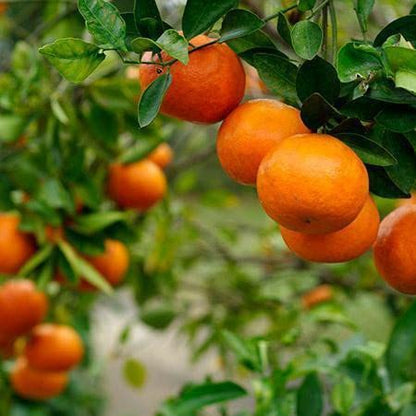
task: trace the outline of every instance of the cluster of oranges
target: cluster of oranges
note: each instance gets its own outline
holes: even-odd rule
[[[256,186],[259,199],[266,213],[279,224],[283,238],[290,249],[303,259],[316,262],[344,262],[357,258],[374,246],[375,263],[382,277],[392,286],[402,292],[416,294],[416,205],[400,208],[384,220],[380,227],[380,217],[375,203],[369,193],[369,177],[364,164],[352,149],[331,135],[312,133],[303,123],[299,110],[276,100],[266,99],[251,100],[240,105],[245,89],[246,78],[244,69],[237,55],[225,44],[212,43],[212,38],[201,35],[191,40],[193,46],[209,45],[191,53],[188,66],[176,61],[171,67],[172,82],[162,102],[161,112],[183,120],[202,123],[212,123],[224,120],[217,136],[217,152],[221,165],[231,178],[242,184]],[[150,65],[140,69],[139,80],[143,89],[166,71],[166,67]],[[161,57],[164,61],[171,58],[162,53]]]
[[[15,392],[23,398],[35,400],[45,400],[61,394],[68,384],[68,372],[80,363],[83,357],[84,351],[82,340],[74,329],[68,326],[42,323],[48,311],[48,301],[44,293],[38,291],[31,280],[9,280],[0,287],[0,353],[3,358],[11,358],[18,355],[10,374],[10,382]]]

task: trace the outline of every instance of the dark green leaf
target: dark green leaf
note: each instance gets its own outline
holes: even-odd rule
[[[134,5],[134,14],[136,22],[136,25],[140,33],[145,37],[149,37],[153,39],[156,39],[162,34],[164,27],[160,14],[159,10],[155,1],[156,0],[135,0]]]
[[[353,133],[340,133],[335,135],[355,151],[360,158],[367,164],[379,166],[390,166],[396,164],[397,160],[395,158],[388,150],[384,148],[376,142],[362,135]]]
[[[172,76],[166,73],[159,76],[156,80],[151,83],[143,93],[140,100],[138,108],[138,120],[140,127],[146,127],[154,120],[157,115],[159,111],[164,97],[170,85],[172,80]]]
[[[380,101],[397,104],[405,104],[416,105],[416,95],[409,92],[401,88],[396,88],[393,82],[389,80],[380,80],[372,83],[368,95],[369,98]]]
[[[279,13],[277,23],[277,30],[279,34],[286,43],[290,46],[292,46],[292,29],[290,24],[285,14],[283,13]]]
[[[44,202],[51,207],[56,208],[61,208],[65,209],[70,212],[74,212],[75,207],[72,198],[70,194],[63,184],[59,181],[55,179],[47,179],[42,185],[39,192],[38,196],[39,200]]]
[[[367,79],[372,74],[381,70],[382,70],[382,65],[379,58],[369,51],[361,49],[354,43],[348,43],[339,50],[337,61],[337,66],[339,77],[342,82],[348,82],[353,81],[359,78]]]
[[[326,124],[330,119],[333,119],[341,121],[343,118],[336,108],[334,107],[318,93],[315,93],[305,100],[301,109],[301,116],[303,121],[310,129],[315,131],[319,128]]]
[[[384,108],[384,104],[379,101],[373,100],[365,96],[356,99],[347,103],[340,109],[341,113],[349,117],[355,117],[363,121],[372,121],[377,114]]]
[[[374,166],[368,166],[367,168],[370,180],[370,191],[375,194],[383,198],[390,198],[394,199],[399,198],[409,198],[410,194],[406,192],[401,191],[386,173],[385,168]]]
[[[52,65],[54,65],[61,75],[70,81],[76,83],[84,80],[96,69],[105,58],[105,54],[103,54],[99,48],[92,44],[85,42],[80,39],[66,38],[68,39],[60,39],[39,49],[39,52],[45,56]]]
[[[416,3],[412,8],[409,14],[416,14]]]
[[[412,131],[412,132],[405,133],[405,135],[404,135],[413,148],[416,153],[416,131]]]
[[[397,386],[403,382],[409,380],[414,381],[416,371],[414,358],[416,353],[416,303],[413,303],[412,305],[402,317],[397,321],[390,338],[385,355],[386,366],[391,380],[394,385]]]
[[[119,128],[117,116],[114,112],[108,111],[100,106],[96,105],[92,105],[91,110],[88,116],[88,122],[91,132],[96,140],[104,143],[108,145],[112,145],[116,143],[118,139]]]
[[[91,256],[95,256],[99,255],[103,253],[105,249],[105,237],[99,234],[89,235],[84,235],[79,233],[75,231],[70,228],[66,228],[65,232],[65,236],[67,240],[76,251],[84,255]]]
[[[134,13],[130,12],[126,12],[128,13],[121,13],[121,16],[125,22],[126,26],[126,34],[130,36],[135,37],[139,34],[136,24]]]
[[[189,63],[188,44],[185,38],[176,31],[172,29],[169,29],[162,34],[157,40],[157,45],[163,50],[171,57],[177,59],[181,62],[185,64]]]
[[[129,214],[124,212],[116,211],[107,211],[105,212],[100,212],[78,216],[76,220],[75,225],[76,229],[85,234],[93,234],[99,231],[101,231],[113,224],[118,222],[125,221],[129,218]]]
[[[392,22],[388,25],[379,33],[374,42],[374,46],[379,47],[391,36],[396,34],[400,34],[409,41],[416,41],[416,15],[408,15],[400,18]]]
[[[299,0],[298,3],[298,9],[303,12],[310,10],[311,10],[314,8],[317,1],[318,0]]]
[[[132,40],[131,39],[130,46],[131,50],[140,55],[147,51],[159,52],[160,48],[158,44],[150,38],[139,37]]]
[[[361,29],[362,33],[366,33],[368,29],[367,26],[367,21],[374,6],[375,2],[375,0],[355,0],[355,9]]]
[[[340,91],[340,81],[339,81],[336,69],[326,61],[319,57],[315,57],[312,61],[307,61],[300,67],[297,75],[296,84],[297,93],[300,100],[303,101],[314,93],[319,93],[332,104],[338,96]]]
[[[394,132],[403,133],[411,131],[416,128],[416,109],[409,106],[403,105],[386,105],[383,109],[376,117],[376,121],[385,128]]]
[[[126,37],[126,24],[115,5],[105,0],[78,0],[78,8],[85,20],[88,30],[92,34],[99,45],[104,48],[116,48],[125,51],[126,47],[125,39]]]
[[[322,388],[320,382],[316,373],[311,373],[306,376],[303,382],[298,391],[297,396],[297,416],[321,416],[323,408]]]
[[[148,305],[146,304],[142,309],[140,316],[141,321],[147,325],[155,329],[160,330],[166,329],[172,323],[176,316],[176,312],[170,305],[164,304],[152,304]]]
[[[312,59],[319,51],[321,47],[323,39],[323,33],[321,28],[318,24],[313,22],[309,20],[304,20],[295,24],[292,30],[292,41],[293,47],[297,55],[304,59]]]
[[[297,101],[296,85],[297,67],[286,59],[276,55],[270,54],[256,54],[254,58],[254,62],[261,78],[269,89],[271,91],[277,95],[284,98],[293,103]]]
[[[220,42],[225,42],[235,38],[237,38],[248,35],[260,29],[264,26],[264,22],[258,16],[251,12],[246,10],[236,9],[228,12],[223,21],[221,30],[220,34],[221,34]]]
[[[182,26],[185,37],[189,40],[209,29],[212,25],[237,4],[236,0],[213,0],[209,1],[203,0],[188,0],[185,7],[182,23]]]
[[[248,35],[244,36],[234,39],[230,39],[227,43],[237,54],[239,54],[255,49],[264,49],[277,50],[275,45],[268,35],[263,32],[259,30]]]
[[[344,120],[331,130],[330,129],[329,134],[333,135],[345,133],[353,133],[361,135],[366,135],[367,131],[365,127],[362,124],[359,119],[355,118],[348,118]]]

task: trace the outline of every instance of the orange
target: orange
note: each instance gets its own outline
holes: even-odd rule
[[[333,297],[333,292],[331,286],[325,284],[317,287],[306,293],[302,297],[302,305],[304,309],[310,309],[315,306],[322,303],[330,301]]]
[[[83,343],[77,332],[69,326],[53,324],[41,324],[34,328],[27,343],[23,354],[27,358],[29,366],[41,371],[67,371],[79,364],[83,357],[84,351]]]
[[[253,66],[246,64],[245,63],[244,67],[246,74],[246,85],[245,92],[246,94],[254,97],[261,96],[265,95],[268,91],[266,86],[262,80],[261,80],[257,71]]]
[[[59,395],[64,391],[68,383],[68,375],[64,372],[41,372],[30,367],[27,361],[24,357],[20,357],[16,362],[11,373],[11,383],[14,391],[23,398],[34,400],[45,400],[50,399]]]
[[[284,240],[290,249],[298,256],[308,261],[332,263],[349,261],[360,256],[370,249],[377,237],[380,220],[378,211],[373,199],[369,196],[363,208],[357,218],[350,224],[341,230],[326,234],[304,234],[281,227],[281,233]]]
[[[18,229],[20,221],[19,217],[13,214],[2,213],[0,216],[0,273],[7,274],[15,274],[36,251],[35,243],[33,238],[27,234],[22,232]]]
[[[0,333],[14,337],[23,335],[29,331],[43,320],[46,315],[48,307],[48,300],[44,293],[37,291],[33,282],[29,280],[12,280],[7,282],[0,287]]]
[[[111,198],[122,208],[131,208],[142,212],[146,211],[162,200],[167,190],[167,183],[165,175],[158,165],[149,160],[145,160],[127,165],[117,164],[117,163],[110,166],[108,185],[108,191]]]
[[[374,248],[374,259],[376,267],[382,277],[390,286],[403,293],[414,295],[416,294],[416,205],[406,205],[395,210],[391,213],[382,221]]]
[[[161,143],[147,158],[163,169],[167,167],[172,161],[173,157],[173,151],[171,147],[166,143]]]
[[[264,157],[280,142],[285,138],[297,134],[310,132],[302,122],[299,110],[275,100],[266,99],[250,100],[236,108],[224,121],[219,131],[217,139],[217,153],[222,166],[229,176],[239,183],[250,185],[255,185],[259,166]]]
[[[3,2],[0,2],[0,14],[1,14],[5,13],[8,7],[8,4]]]
[[[224,119],[240,102],[244,96],[245,84],[245,73],[239,57],[225,44],[215,44],[190,53],[189,58],[189,63],[185,65],[179,62],[174,63],[171,67],[172,82],[166,94],[161,107],[161,113],[192,122],[209,123],[215,123]],[[144,65],[140,66],[139,80],[143,90],[152,82],[162,74],[166,72],[166,68],[156,65]],[[196,47],[212,42],[213,39],[201,34],[190,41]],[[144,55],[143,61],[148,61],[152,59],[151,53],[147,51]],[[172,59],[162,51],[162,58],[166,62]]]
[[[291,230],[311,234],[319,234],[328,233],[340,230],[348,225],[358,216],[368,197],[369,189],[369,178],[364,164],[352,150],[339,140],[328,135],[318,134],[305,134],[290,137],[284,140],[272,151],[266,156],[260,165],[257,182],[258,195],[266,213],[284,227]]]

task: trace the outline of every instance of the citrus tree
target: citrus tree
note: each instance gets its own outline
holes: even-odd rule
[[[211,1],[193,0],[171,5],[148,0],[123,1],[79,0],[77,4],[52,0],[37,3],[3,2],[2,9],[0,116],[0,271],[3,283],[0,288],[1,414],[99,415],[104,407],[90,336],[90,312],[98,296],[112,296],[117,286],[125,284],[139,307],[138,320],[160,331],[174,322],[188,340],[196,359],[210,350],[218,353],[224,370],[223,379],[193,380],[159,407],[158,416],[205,415],[211,409],[219,415],[358,415],[413,416],[415,409],[416,308],[408,295],[416,294],[416,209],[411,195],[416,179],[416,10],[411,3],[391,4],[366,0],[301,0],[294,2]],[[127,384],[140,388],[144,381],[143,363],[126,355],[124,371]],[[127,323],[118,340],[121,351],[129,343],[132,323]],[[249,404],[233,407],[234,400],[251,396]],[[406,199],[391,214],[397,199]]]

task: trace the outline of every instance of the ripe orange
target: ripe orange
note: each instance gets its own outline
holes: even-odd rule
[[[147,158],[163,169],[167,167],[172,161],[173,157],[173,151],[171,147],[166,143],[161,143]]]
[[[414,295],[416,294],[416,205],[406,205],[395,210],[391,213],[382,221],[374,248],[374,256],[375,264],[381,276],[390,286],[403,293]]]
[[[167,189],[167,184],[165,175],[158,165],[149,160],[144,160],[127,165],[115,164],[110,166],[108,186],[108,191],[111,198],[122,208],[131,208],[143,212],[148,210],[158,202],[163,199]]]
[[[23,398],[34,400],[46,400],[60,395],[65,389],[68,383],[68,375],[64,372],[42,372],[32,368],[28,364],[27,360],[23,357],[20,357],[16,362],[11,373],[11,383],[14,391]]]
[[[259,169],[257,181],[258,196],[266,213],[284,227],[294,231],[310,234],[319,234],[328,233],[340,230],[352,222],[358,215],[366,202],[369,191],[369,178],[364,164],[351,149],[339,140],[328,135],[316,134],[305,134],[290,137],[284,140],[264,158]]]
[[[19,270],[34,253],[36,249],[34,239],[30,236],[20,231],[18,228],[20,221],[19,217],[13,214],[0,213],[0,273],[7,274],[16,274]]]
[[[302,305],[304,309],[310,309],[315,306],[322,303],[330,301],[333,297],[333,293],[332,289],[330,285],[325,285],[325,284],[317,287],[306,293],[302,297]]]
[[[279,143],[285,138],[302,133],[308,133],[309,129],[302,122],[299,110],[275,100],[267,99],[250,100],[236,108],[224,121],[219,131],[217,139],[217,152],[221,165],[230,177],[242,184],[255,185],[259,166],[264,157]]]
[[[378,211],[373,199],[369,196],[361,212],[353,222],[341,230],[326,234],[304,234],[281,227],[281,233],[284,240],[288,246],[295,254],[304,259],[315,262],[321,262],[332,263],[349,261],[360,256],[370,249],[377,237],[380,220]]]
[[[171,67],[172,82],[162,103],[161,112],[168,115],[187,121],[205,123],[213,123],[223,120],[240,102],[244,96],[245,84],[245,73],[241,62],[237,55],[225,44],[215,44],[193,52],[189,56],[189,63],[185,65],[179,62],[174,63]],[[142,89],[146,88],[149,84],[166,71],[166,69],[156,65],[142,65],[140,69],[139,78]],[[201,35],[191,40],[192,45],[197,47],[209,43],[214,39]],[[143,61],[150,61],[152,57],[150,52],[144,54]],[[165,62],[172,59],[162,51],[162,57]]]
[[[67,371],[79,364],[83,357],[84,351],[83,343],[77,332],[69,326],[53,324],[41,324],[34,328],[27,343],[24,351],[24,355],[27,359],[30,367],[42,371]]]
[[[0,333],[7,335],[11,337],[15,337],[26,334],[34,326],[40,323],[44,318],[47,312],[48,306],[48,302],[44,293],[37,291],[33,282],[28,280],[12,280],[7,282],[0,287]]]

